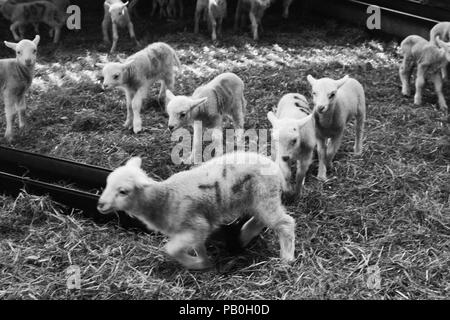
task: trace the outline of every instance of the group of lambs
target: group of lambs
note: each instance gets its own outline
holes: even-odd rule
[[[104,42],[110,43],[108,29],[112,25],[113,39],[113,43],[110,52],[114,52],[117,46],[119,28],[127,28],[131,38],[139,47],[139,41],[137,41],[131,16],[131,11],[134,11],[138,4],[139,0],[134,0],[124,3],[120,0],[106,0],[104,3],[104,16],[102,24]],[[217,35],[222,33],[222,24],[227,15],[227,0],[197,0],[195,11],[195,22],[194,33],[199,33],[201,19],[206,22],[211,31],[211,37],[213,41],[217,41]],[[259,32],[262,28],[261,21],[266,9],[270,7],[276,0],[238,0],[234,20],[234,30],[237,31],[242,24],[246,21],[247,17],[250,19],[254,41],[259,39]],[[151,16],[154,17],[159,8],[159,17],[179,18],[184,15],[184,9],[183,0],[153,0]],[[289,14],[289,8],[293,0],[283,0],[283,17],[287,18]]]
[[[272,143],[276,146],[272,160],[256,153],[234,152],[218,156],[190,170],[181,172],[162,182],[153,181],[141,168],[141,159],[133,158],[109,175],[105,188],[98,202],[98,211],[104,214],[120,210],[142,221],[149,229],[159,231],[170,237],[165,251],[189,269],[204,269],[210,266],[204,243],[215,228],[244,214],[253,216],[241,228],[240,240],[242,247],[247,244],[267,226],[279,235],[281,260],[288,262],[295,260],[295,220],[287,214],[281,200],[283,193],[299,195],[316,147],[319,161],[318,179],[327,180],[327,170],[340,146],[346,125],[351,119],[356,118],[354,152],[361,155],[366,114],[366,105],[363,87],[358,81],[347,76],[337,80],[328,78],[316,79],[308,74],[307,79],[312,88],[313,106],[311,110],[306,97],[298,93],[287,94],[280,99],[276,110],[267,113],[267,117],[272,126]],[[223,73],[195,90],[191,96],[175,96],[174,91],[175,67],[182,66],[175,50],[165,43],[155,42],[131,56],[123,62],[112,62],[102,65],[103,87],[108,88],[120,88],[125,92],[127,115],[124,126],[138,133],[142,130],[141,108],[154,82],[161,82],[159,98],[163,111],[169,115],[167,126],[172,131],[185,126],[193,126],[194,142],[190,160],[193,160],[202,147],[198,142],[204,128],[221,133],[224,117],[231,117],[237,133],[242,131],[247,104],[244,83],[235,73]],[[450,23],[441,23],[431,30],[431,43],[417,36],[407,37],[401,44],[404,60],[400,70],[404,95],[409,93],[408,82],[412,66],[417,65],[418,71],[415,102],[420,103],[424,77],[428,74],[433,78],[441,107],[447,109],[442,93],[442,80],[446,75],[445,67],[450,58],[450,28]],[[14,114],[18,114],[20,128],[26,127],[25,107],[25,95],[33,80],[39,36],[32,40],[22,40],[18,43],[5,42],[6,46],[16,51],[16,59],[0,59],[0,87],[4,95],[6,122],[6,139],[11,140],[13,136],[12,125]],[[296,184],[292,187],[290,165],[294,161],[297,165]]]

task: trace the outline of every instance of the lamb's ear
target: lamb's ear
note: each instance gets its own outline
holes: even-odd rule
[[[123,6],[124,7],[128,6],[129,2],[130,1],[128,1],[124,3]]]
[[[37,47],[40,41],[40,36],[38,35],[37,34],[33,40],[33,42]]]
[[[6,46],[14,50],[16,50],[17,44],[15,43],[10,42],[6,41],[4,41],[5,46]]]
[[[312,119],[313,115],[314,114],[310,114],[310,115],[304,118],[297,120],[297,124],[299,129],[300,129],[304,126]]]
[[[104,4],[108,10],[110,8],[110,4],[109,3],[105,1]]]
[[[267,117],[270,122],[273,125],[271,126],[275,126],[278,119],[277,118],[273,112],[271,111],[267,113]]]
[[[338,80],[336,80],[336,84],[338,88],[338,89],[343,85],[344,85],[349,78],[349,76],[347,75],[342,78]]]
[[[166,89],[166,98],[167,102],[171,101],[174,97],[175,99],[175,95],[168,89]]]
[[[105,67],[106,63],[95,63],[95,66],[102,69]]]
[[[133,157],[126,162],[126,166],[130,166],[134,167],[141,168],[142,163],[142,159],[139,157]]]
[[[190,110],[191,110],[200,105],[206,102],[207,101],[207,97],[203,97],[205,98],[195,99],[191,101]]]
[[[313,86],[315,84],[316,80],[313,76],[309,75],[308,74],[307,79],[311,86]]]

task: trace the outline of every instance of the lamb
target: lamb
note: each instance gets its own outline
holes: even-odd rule
[[[430,31],[430,40],[434,45],[438,46],[436,39],[437,35],[442,41],[449,42],[450,40],[450,22],[440,22],[435,25]]]
[[[195,16],[195,28],[194,33],[199,33],[199,22],[204,13],[207,12],[208,20],[211,30],[212,34],[211,35],[212,41],[217,41],[217,33],[222,34],[222,24],[227,14],[227,0],[197,0]]]
[[[154,82],[159,81],[161,85],[159,96],[160,103],[165,106],[165,93],[167,88],[173,90],[175,81],[174,70],[174,66],[181,67],[179,59],[174,49],[167,44],[160,42],[156,42],[139,51],[127,59],[123,62],[115,62],[104,64],[97,64],[103,67],[102,73],[104,78],[103,83],[104,88],[113,88],[117,87],[125,91],[127,110],[127,117],[123,127],[129,129],[133,128],[134,133],[139,133],[142,129],[142,122],[140,114],[143,102]]]
[[[252,27],[253,38],[255,41],[259,39],[258,28],[262,30],[261,20],[265,12],[265,10],[271,6],[275,0],[238,0],[235,14],[235,18],[234,31],[237,32],[239,25],[239,21],[245,19],[245,13],[248,12]]]
[[[312,113],[307,101],[303,95],[294,93],[290,93],[283,96],[280,100],[277,107],[276,114],[270,110],[267,116],[273,127],[273,132],[272,143],[275,143],[275,154],[272,155],[276,163],[280,166],[289,187],[288,192],[292,194],[299,195],[301,192],[305,177],[313,158],[313,152],[316,146],[316,141],[314,125],[312,119]],[[291,172],[289,164],[292,160],[297,162],[296,185],[295,192],[290,185]]]
[[[6,125],[5,137],[10,143],[13,138],[13,129],[12,127],[15,113],[18,113],[19,127],[22,129],[26,127],[26,114],[25,116],[26,106],[25,95],[31,85],[34,75],[34,67],[36,62],[37,48],[40,38],[37,34],[33,41],[27,40],[22,40],[18,43],[4,42],[6,46],[12,49],[16,52],[16,59],[0,59],[0,87],[3,94],[5,107]]]
[[[352,118],[356,118],[356,126],[355,124],[356,137],[354,147],[355,154],[360,155],[362,151],[363,136],[366,116],[366,104],[364,90],[361,84],[356,80],[347,76],[339,80],[335,80],[328,78],[316,79],[308,74],[307,79],[311,86],[312,90],[314,104],[313,117],[317,141],[317,145],[319,161],[318,179],[324,181],[327,179],[326,174],[327,167],[331,166],[332,161],[340,146],[346,125]]]
[[[20,41],[23,37],[25,25],[33,24],[36,30],[39,23],[46,23],[53,31],[53,41],[56,45],[59,41],[61,30],[66,20],[66,14],[59,11],[58,7],[51,2],[47,1],[37,1],[17,3],[13,1],[6,1],[2,7],[2,15],[12,22],[10,29],[15,40],[16,41]],[[16,32],[19,31],[20,35]]]
[[[132,22],[128,11],[127,6],[129,2],[124,3],[120,0],[106,0],[104,3],[104,17],[102,23],[103,41],[106,43],[110,43],[110,40],[108,30],[109,26],[112,25],[113,41],[110,53],[112,53],[116,50],[117,44],[119,37],[118,28],[123,28],[127,27],[129,32],[130,38],[136,43],[137,47],[140,47],[140,42],[137,40],[134,29],[134,26]]]
[[[240,244],[244,247],[267,226],[276,232],[279,238],[281,260],[286,263],[294,261],[295,241],[295,220],[287,213],[281,202],[281,193],[284,186],[284,179],[279,167],[271,160],[255,153],[236,152],[215,158],[191,170],[180,172],[161,182],[150,179],[141,168],[141,158],[131,158],[125,165],[115,170],[108,176],[106,186],[99,200],[97,209],[102,215],[117,211],[123,211],[141,221],[151,230],[160,232],[169,237],[169,241],[165,246],[165,251],[187,269],[201,270],[212,267],[205,246],[205,242],[212,232],[221,225],[228,223],[245,214],[249,214],[253,217],[242,227],[240,234]],[[196,255],[189,254],[195,249]]]
[[[402,85],[402,94],[408,97],[411,93],[409,83],[414,66],[417,65],[417,73],[415,85],[416,89],[414,98],[414,102],[417,106],[422,104],[422,91],[425,84],[425,77],[428,76],[433,81],[436,93],[438,97],[438,107],[448,111],[448,108],[442,91],[443,81],[443,77],[442,70],[446,69],[447,65],[450,60],[450,43],[443,42],[437,35],[436,39],[438,47],[419,36],[415,35],[411,35],[404,39],[400,45],[400,49],[403,55],[403,60],[399,70],[399,74]]]
[[[244,83],[235,73],[224,73],[219,75],[207,84],[196,89],[191,97],[183,96],[175,96],[172,92],[167,91],[166,95],[168,99],[167,110],[169,116],[168,127],[172,131],[185,126],[193,126],[194,133],[193,140],[193,146],[191,155],[186,162],[197,162],[197,157],[201,149],[202,127],[221,130],[224,115],[231,117],[239,140],[244,124],[244,119],[247,102],[244,96]]]

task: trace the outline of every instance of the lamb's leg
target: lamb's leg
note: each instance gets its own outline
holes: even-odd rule
[[[166,98],[166,89],[168,89],[173,92],[174,91],[175,75],[172,68],[172,71],[165,75],[164,79],[165,80],[161,81],[161,85],[159,95],[158,97],[160,105],[163,107],[163,110],[166,110],[167,103]]]
[[[201,231],[196,230],[196,232],[190,231],[178,234],[172,237],[165,247],[166,252],[175,259],[181,264],[188,269],[197,270],[202,270],[211,267],[211,264],[207,256],[206,249],[201,239],[204,235],[201,235]],[[198,256],[195,257],[189,254],[188,251],[194,248]]]
[[[6,120],[6,126],[5,137],[8,142],[11,142],[13,138],[13,123],[14,117],[16,110],[15,111],[16,100],[14,96],[11,92],[8,92],[8,88],[7,90],[4,94],[5,114]]]
[[[203,11],[203,7],[201,7],[199,2],[197,2],[197,5],[195,13],[195,20],[194,33],[197,34],[199,33],[199,29],[200,19]]]
[[[359,114],[356,116],[355,131],[355,137],[354,152],[357,156],[362,154],[363,145],[363,141],[365,125],[365,114]]]
[[[217,40],[217,32],[216,34],[217,26],[217,22],[215,18],[211,12],[209,12],[209,20],[211,28],[212,35],[211,33],[212,42]]]
[[[317,149],[319,161],[318,172],[317,178],[322,181],[326,181],[327,180],[326,173],[327,173],[326,162],[327,157],[326,154],[327,154],[327,150],[326,139],[317,139]]]
[[[417,76],[415,86],[416,84],[416,90],[414,98],[414,104],[419,105],[423,104],[422,103],[422,91],[425,84],[425,71],[426,71],[424,66],[419,64],[417,68]]]
[[[153,0],[152,7],[151,16],[154,17],[156,13],[157,7],[158,5],[156,0]]]
[[[110,50],[110,54],[111,53],[115,52],[117,45],[119,37],[118,28],[117,24],[113,22],[112,26],[113,36],[113,42],[112,46]]]
[[[253,36],[253,40],[257,41],[259,39],[258,32],[258,20],[254,13],[250,10],[249,16],[251,23]]]
[[[139,89],[134,96],[132,100],[133,122],[133,132],[136,134],[142,131],[142,121],[140,113],[141,113],[142,105],[147,93],[147,86],[144,86]]]
[[[26,111],[26,107],[25,96],[21,97],[16,105],[18,113],[19,127],[21,129],[25,129],[27,126]]]
[[[21,23],[17,21],[10,25],[10,30],[15,40],[15,41],[19,42],[21,39],[21,38],[17,33],[17,29],[21,27]]]
[[[132,129],[133,127],[133,118],[132,100],[132,96],[131,92],[126,91],[125,96],[126,94],[126,103],[127,113],[126,120],[123,126],[124,128],[128,129]]]
[[[442,91],[443,83],[442,76],[440,72],[437,72],[434,76],[433,74],[432,80],[434,84],[436,95],[437,93],[438,101],[438,107],[443,109],[444,110],[448,110],[447,104],[446,103],[445,98]]]
[[[302,154],[297,162],[296,184],[296,193],[297,195],[301,195],[302,190],[307,172],[312,162],[313,158],[313,152],[314,148],[312,148],[308,150],[302,150]]]
[[[285,262],[291,262],[295,260],[295,220],[287,214],[279,199],[267,199],[269,200],[260,201],[256,209],[258,213],[257,217],[268,227],[273,230],[278,234],[280,245],[280,257]]]
[[[402,86],[402,95],[408,96],[411,94],[410,85],[409,86],[412,71],[413,67],[413,64],[411,63],[409,58],[405,56],[403,60],[399,70],[399,74]]]
[[[133,23],[130,21],[128,24],[129,35],[130,35],[131,40],[135,42],[137,46],[138,47],[142,46],[141,45],[139,41],[138,41],[136,37]]]
[[[110,23],[111,17],[110,19],[109,13],[105,7],[104,19],[103,17],[102,25],[103,41],[106,43],[110,43],[110,37],[109,39],[108,28]]]
[[[284,0],[283,3],[283,12],[282,16],[285,20],[286,19],[289,17],[289,8],[291,4],[292,0]]]
[[[327,161],[326,163],[327,167],[331,167],[332,163],[333,160],[335,156],[341,145],[343,136],[344,130],[343,130],[334,137],[330,139],[330,142],[327,148],[327,150],[326,157]]]

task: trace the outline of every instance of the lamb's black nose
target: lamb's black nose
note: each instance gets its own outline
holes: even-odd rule
[[[173,125],[169,125],[169,130],[172,131],[174,130],[174,126]]]
[[[282,160],[286,162],[289,161],[290,157],[288,156],[284,156],[283,155]]]

